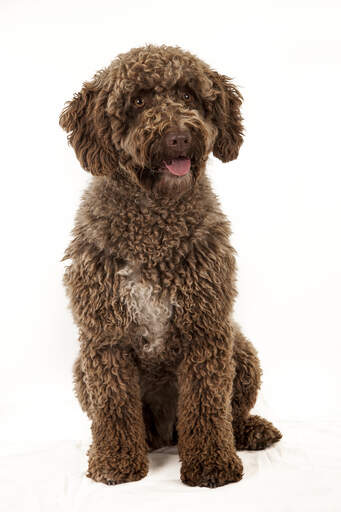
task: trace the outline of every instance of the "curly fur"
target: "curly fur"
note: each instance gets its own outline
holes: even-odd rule
[[[236,158],[242,141],[241,95],[228,77],[220,75],[195,56],[176,47],[147,45],[120,55],[105,69],[98,72],[66,106],[60,117],[60,124],[69,134],[68,138],[82,166],[95,176],[84,194],[77,216],[72,240],[64,256],[72,262],[66,269],[64,281],[80,336],[80,354],[74,366],[75,391],[82,407],[92,420],[92,444],[89,450],[88,477],[109,484],[139,480],[148,472],[147,451],[177,442],[182,463],[181,478],[187,485],[214,487],[241,480],[243,469],[236,450],[265,448],[280,439],[281,434],[270,422],[248,413],[255,403],[261,375],[257,352],[231,317],[235,295],[235,253],[229,242],[230,224],[222,213],[205,174],[206,161],[211,152],[225,163]],[[185,131],[190,137],[185,156],[165,143],[166,134],[175,129]],[[190,158],[190,170],[185,176],[176,176],[165,170],[168,159]]]

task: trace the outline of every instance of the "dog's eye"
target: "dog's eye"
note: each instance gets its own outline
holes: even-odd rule
[[[142,97],[138,97],[134,99],[134,105],[138,107],[140,107],[144,106],[144,102],[145,103],[143,98]]]
[[[185,92],[184,94],[183,92],[183,98],[185,101],[189,101],[191,99],[191,95],[189,93]]]

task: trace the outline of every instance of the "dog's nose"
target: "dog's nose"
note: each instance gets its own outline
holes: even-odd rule
[[[191,142],[191,135],[188,129],[182,129],[184,130],[169,131],[165,136],[165,144],[167,149],[174,150],[178,152],[185,152],[189,149]]]

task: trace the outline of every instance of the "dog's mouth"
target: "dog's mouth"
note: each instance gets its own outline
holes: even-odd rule
[[[190,171],[191,167],[191,159],[187,157],[181,157],[168,160],[164,160],[159,170],[166,173],[167,171],[173,175],[180,177],[187,175]]]

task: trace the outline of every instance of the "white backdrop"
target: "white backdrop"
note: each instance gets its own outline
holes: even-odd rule
[[[89,425],[72,394],[71,367],[77,352],[77,337],[62,286],[63,265],[60,261],[69,238],[80,196],[90,177],[81,169],[57,121],[64,104],[99,69],[107,65],[117,54],[146,43],[178,45],[198,55],[218,71],[232,77],[244,96],[245,141],[237,161],[226,165],[211,157],[208,172],[233,229],[233,244],[238,252],[239,292],[235,316],[259,351],[264,373],[260,406],[268,410],[272,419],[317,421],[341,419],[340,352],[341,332],[340,326],[341,254],[340,229],[340,96],[341,86],[340,63],[340,2],[327,0],[247,1],[233,2],[106,0],[2,1],[0,6],[2,59],[1,64],[1,220],[2,230],[1,269],[2,354],[0,359],[1,413],[0,437],[5,440],[86,439]]]

